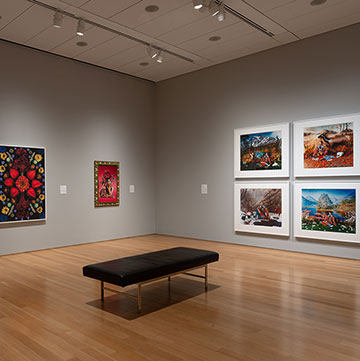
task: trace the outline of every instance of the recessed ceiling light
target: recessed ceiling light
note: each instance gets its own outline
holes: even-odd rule
[[[147,66],[150,64],[147,62],[142,62],[138,64],[141,66]]]
[[[83,41],[80,41],[76,43],[77,46],[84,47],[88,45],[88,43]]]
[[[213,36],[209,38],[209,41],[218,41],[222,38],[219,36]]]
[[[312,0],[310,4],[313,6],[315,6],[323,4],[328,0]]]
[[[157,12],[159,9],[160,8],[156,5],[150,5],[146,7],[145,6],[145,11],[147,12],[154,13],[152,12]]]

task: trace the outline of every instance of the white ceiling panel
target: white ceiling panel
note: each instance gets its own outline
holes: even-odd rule
[[[296,0],[285,5],[273,9],[265,13],[268,17],[285,26],[289,20],[297,18],[303,16],[308,16],[313,13],[317,13],[321,16],[325,9],[330,8],[339,3],[341,8],[349,8],[349,2],[353,7],[354,3],[360,5],[360,0],[327,0],[324,4],[316,6],[310,5],[310,1]]]
[[[158,17],[153,20],[146,23],[137,27],[137,30],[151,36],[159,36],[163,34],[167,33],[172,30],[182,27],[188,24],[193,23],[208,16],[209,15],[198,11],[194,11],[193,6],[191,2],[175,10]]]
[[[97,45],[98,45],[116,36],[115,34],[102,29],[96,27],[92,27],[86,31],[84,36],[75,36],[71,39],[60,45],[53,48],[52,51],[54,53],[69,57],[74,57]],[[77,42],[81,42],[86,42],[89,44],[86,48],[77,46]]]
[[[244,35],[255,32],[258,33],[254,28],[247,24],[243,22],[239,22],[229,26],[207,34],[193,39],[189,41],[179,44],[180,47],[188,51],[198,53],[196,51],[215,46],[217,47],[224,43],[232,40],[239,39]],[[221,37],[221,39],[217,41],[210,41],[209,39],[214,36]]]
[[[51,25],[44,30],[28,40],[25,45],[48,51],[72,38],[75,36],[76,22],[73,18],[65,17],[63,20],[63,24],[62,28],[56,28]]]
[[[52,24],[52,18],[48,15],[51,13],[47,9],[37,6],[32,6],[3,28],[0,32],[0,37],[12,41],[17,42],[24,43],[28,40],[48,27]]]
[[[25,11],[33,5],[27,1],[23,0],[15,0],[17,1],[7,2],[0,2],[0,13],[1,17],[0,22],[0,30],[16,18],[20,16]]]
[[[268,43],[277,46],[278,44],[275,40],[271,38],[266,35],[259,32],[253,32],[224,43],[203,49],[197,51],[197,54],[201,55],[201,56],[212,60],[216,58],[220,54],[224,54],[232,52],[236,49],[240,49],[251,46],[255,46],[258,44]]]
[[[255,8],[240,0],[226,0],[226,4],[253,21],[274,34],[282,33],[285,29],[279,24],[273,21]],[[305,0],[300,0],[303,1]]]
[[[246,56],[252,54],[266,50],[277,46],[276,42],[272,41],[273,40],[269,38],[268,40],[265,40],[244,48],[233,50],[225,53],[219,54],[211,60],[215,63],[220,63],[231,60]]]
[[[141,0],[91,0],[82,5],[82,9],[103,17],[108,18],[115,15],[124,10],[137,3],[141,2]]]
[[[124,65],[142,58],[147,55],[146,48],[145,46],[139,45],[134,47],[133,47],[103,60],[99,62],[102,66],[109,67],[117,69],[122,66]]]
[[[296,19],[292,21],[289,27],[294,28],[294,32],[301,38],[305,38],[308,37],[333,30],[353,24],[359,22],[360,16],[360,11],[357,11],[350,14],[341,18],[337,18],[331,17],[331,21],[329,18],[321,18],[321,20],[315,24],[309,24],[305,25],[303,21],[296,22],[301,19]]]
[[[190,1],[188,0],[156,0],[154,3],[154,0],[143,0],[114,16],[110,19],[120,24],[128,26],[132,28],[136,28],[140,25],[150,21],[172,10],[176,9]],[[145,8],[150,5],[157,5],[159,8],[159,10],[155,12],[146,12]]]
[[[244,0],[244,1],[258,10],[262,12],[265,12],[278,7],[297,1],[298,0]]]
[[[223,22],[218,22],[216,18],[208,16],[198,21],[176,29],[169,32],[159,37],[163,41],[173,44],[179,44],[190,40],[214,31],[228,26],[241,21],[237,18],[229,15]]]
[[[137,46],[137,43],[121,36],[116,36],[116,37],[104,42],[97,46],[85,51],[77,56],[76,55],[76,59],[81,60],[88,62],[98,62],[104,59],[108,58],[112,56],[120,53],[123,51],[131,48]]]
[[[89,1],[90,0],[61,0],[61,2],[74,6],[79,7],[83,5]]]
[[[273,37],[273,39],[280,43],[281,44],[285,44],[293,42],[299,40],[299,38],[293,34],[289,32],[286,31]]]

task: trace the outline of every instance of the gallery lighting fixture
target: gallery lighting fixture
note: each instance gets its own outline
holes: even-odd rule
[[[257,30],[260,31],[270,37],[274,37],[273,33],[260,25],[226,4],[223,0],[202,0],[202,7],[195,7],[195,0],[193,0],[194,8],[202,12],[208,11],[212,17],[216,16],[218,21],[224,21],[226,17],[226,12],[240,19]],[[312,2],[317,4],[325,2],[327,0],[313,0]]]
[[[63,13],[59,10],[57,9],[54,14],[53,21],[53,26],[56,28],[61,28],[63,20]]]
[[[222,2],[219,6],[219,12],[217,16],[218,21],[221,22],[224,20],[225,20],[226,14],[224,7],[224,3]]]
[[[161,50],[160,50],[156,58],[156,60],[158,63],[162,63],[163,61],[163,55]]]
[[[78,21],[77,29],[76,33],[80,36],[83,36],[85,32],[85,25],[87,24],[91,26],[99,28],[130,40],[147,47],[152,46],[149,42],[123,32],[108,26],[101,24],[89,19],[85,19],[72,13],[73,12],[65,11],[60,11],[63,19],[66,16],[70,18],[74,19]],[[158,47],[154,47],[158,52],[161,51],[161,56],[159,62],[162,62],[163,54],[169,54],[175,57],[194,64],[194,60],[190,58],[170,50]],[[25,0],[35,5],[37,5],[57,13],[55,12],[59,10],[54,6],[50,5],[39,0]],[[55,25],[55,20],[54,21],[54,27]],[[55,14],[53,18],[55,19]],[[156,54],[159,55],[159,53]]]
[[[198,10],[202,8],[204,4],[203,5],[204,1],[202,0],[193,0],[193,5],[194,9]]]
[[[215,16],[219,14],[220,10],[220,7],[215,0],[214,0],[210,2],[209,7],[209,12],[211,16]]]
[[[76,34],[80,36],[84,36],[85,30],[85,23],[84,19],[80,18],[79,18],[77,27],[77,31]]]
[[[147,48],[148,55],[149,55],[151,59],[156,60],[156,62],[161,63],[163,62],[163,49],[157,47],[150,44]]]
[[[157,49],[156,49],[150,44],[147,48],[148,55],[149,55],[151,59],[155,59],[157,57],[158,53]]]

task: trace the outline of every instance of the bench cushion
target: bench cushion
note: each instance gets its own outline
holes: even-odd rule
[[[210,251],[183,247],[178,247],[169,249],[117,259],[90,265],[83,267],[83,275],[92,278],[109,283],[124,287],[129,285],[138,283],[199,266],[205,265],[208,263],[218,261],[219,257],[218,253]]]

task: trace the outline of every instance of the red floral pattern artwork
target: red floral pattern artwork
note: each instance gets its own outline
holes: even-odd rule
[[[94,166],[94,195],[95,207],[114,206],[119,206],[119,162],[95,161]]]
[[[46,218],[45,207],[45,150],[42,148],[37,148],[10,146],[0,146],[0,223],[36,220],[42,220]]]

